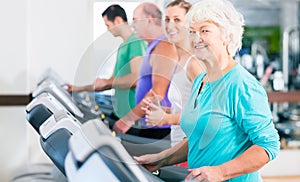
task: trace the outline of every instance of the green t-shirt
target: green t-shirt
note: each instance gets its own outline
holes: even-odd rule
[[[142,40],[137,38],[135,34],[132,34],[126,41],[119,46],[114,71],[114,77],[116,78],[118,77],[122,77],[130,73],[131,73],[130,62],[132,58],[139,56],[143,56],[145,52],[147,46],[146,42]],[[120,118],[124,116],[134,107],[135,107],[135,88],[127,89],[120,89],[116,88],[115,91],[115,97],[113,105],[114,109],[114,114],[116,115]]]

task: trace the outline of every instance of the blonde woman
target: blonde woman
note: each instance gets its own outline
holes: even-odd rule
[[[179,59],[176,68],[172,77],[168,93],[168,97],[172,105],[170,113],[165,112],[161,107],[156,105],[151,99],[144,100],[147,106],[146,108],[142,108],[146,111],[146,121],[148,125],[153,126],[160,126],[164,125],[171,124],[171,146],[174,146],[178,143],[183,140],[185,136],[184,132],[180,129],[179,123],[181,112],[187,101],[189,97],[191,89],[192,82],[197,75],[203,71],[203,69],[201,66],[191,54],[191,48],[188,35],[188,30],[185,26],[186,22],[186,15],[190,8],[191,8],[192,4],[183,0],[175,0],[170,3],[166,6],[165,15],[165,31],[169,41],[175,44],[177,49],[178,57]]]

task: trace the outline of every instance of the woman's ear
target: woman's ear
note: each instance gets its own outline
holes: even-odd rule
[[[231,33],[228,37],[227,35],[226,46],[227,44],[226,48],[227,54],[230,55],[230,47],[232,47],[232,45],[230,44],[232,40],[233,36]]]
[[[226,35],[226,37],[224,39],[223,46],[228,46],[232,40],[233,35],[231,33],[230,35]]]

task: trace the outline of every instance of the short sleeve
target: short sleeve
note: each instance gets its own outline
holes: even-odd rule
[[[129,42],[128,41],[129,53],[128,51],[129,56],[129,60],[133,59],[134,57],[143,56],[144,56],[147,45],[145,41],[135,38],[137,39],[134,39]]]

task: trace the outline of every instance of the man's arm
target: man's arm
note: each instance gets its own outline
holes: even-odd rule
[[[175,64],[178,59],[176,47],[168,42],[162,41],[157,45],[155,49],[152,53],[150,59],[150,63],[152,67],[152,89],[150,89],[141,101],[126,115],[115,123],[114,130],[119,131],[124,133],[128,131],[135,121],[139,119],[145,115],[145,113],[141,108],[146,106],[142,101],[144,99],[149,98],[154,96],[152,90],[159,98],[163,99],[167,91],[170,81],[172,75],[174,71]]]
[[[82,86],[78,86],[70,84],[67,83],[62,85],[62,86],[66,86],[67,87],[67,91],[69,92],[73,92],[90,91],[90,92],[97,91],[101,91],[106,90],[99,86],[97,89],[97,85],[100,84],[101,86],[102,82],[106,82],[104,81],[108,79],[98,78],[96,78],[96,79],[93,84],[84,85]],[[110,79],[113,79],[113,76],[111,76]]]
[[[173,75],[175,70],[174,69],[176,65],[178,60],[178,56],[176,48],[173,44],[170,43],[165,41],[161,41],[156,47],[153,51],[151,55],[150,63],[152,67],[152,91],[158,96],[162,99],[165,97],[168,88]]]
[[[67,91],[69,92],[73,92],[88,91],[94,91],[94,84],[92,84],[81,86],[77,86],[70,84],[65,84],[62,86],[66,86],[67,87]]]
[[[116,88],[127,89],[132,88],[136,86],[136,83],[138,79],[138,77],[140,66],[143,58],[142,56],[138,56],[131,59],[130,64],[131,73],[128,74],[122,77],[118,77],[111,80],[109,80],[108,85],[112,88]]]
[[[112,77],[108,79],[96,79],[94,86],[95,91],[100,91],[107,90],[113,88],[127,89],[135,87],[138,79],[138,74],[142,59],[142,56],[138,56],[131,59],[130,64],[131,73],[121,77]],[[119,70],[117,71],[121,71],[123,70]],[[118,70],[113,70],[116,71]]]

